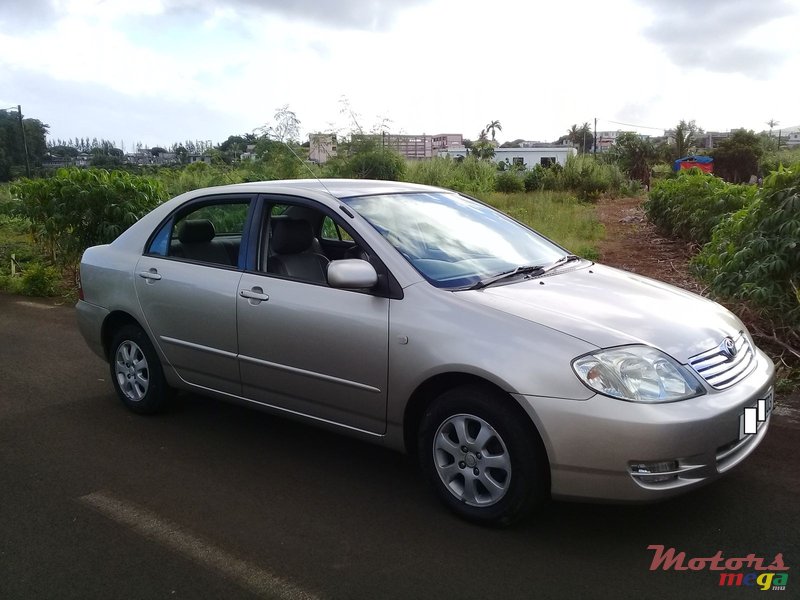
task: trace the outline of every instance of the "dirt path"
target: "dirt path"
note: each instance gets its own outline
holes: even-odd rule
[[[688,273],[688,262],[694,252],[691,244],[662,237],[646,219],[642,207],[643,198],[617,198],[600,200],[597,207],[598,217],[605,227],[606,233],[605,239],[599,244],[600,262],[672,284],[702,294],[704,287]]]

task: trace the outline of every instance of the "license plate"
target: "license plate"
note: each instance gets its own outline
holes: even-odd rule
[[[774,401],[774,390],[770,389],[767,395],[763,398],[758,399],[755,405],[745,408],[739,420],[739,439],[741,440],[746,436],[756,433],[766,421],[773,409]]]

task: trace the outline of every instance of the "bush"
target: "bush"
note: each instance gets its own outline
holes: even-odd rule
[[[524,176],[524,186],[526,192],[532,192],[542,190],[545,169],[539,164],[535,164],[533,168],[526,172]]]
[[[602,194],[619,190],[624,179],[617,166],[598,162],[592,156],[569,156],[560,175],[562,189],[574,191],[580,199],[596,201]]]
[[[675,178],[655,180],[648,199],[644,205],[648,219],[660,229],[668,234],[699,243],[706,243],[711,239],[712,231],[725,217],[752,203],[757,191],[754,186],[729,184],[719,178],[694,168],[687,171],[680,171]]]
[[[525,191],[525,185],[522,177],[521,177],[512,171],[503,171],[498,173],[495,180],[495,190],[504,193],[519,193]]]
[[[61,267],[75,267],[86,247],[111,242],[141,217],[166,198],[161,186],[154,180],[129,174],[123,171],[108,172],[102,169],[59,169],[51,179],[24,179],[12,185],[12,194],[17,198],[12,207],[12,213],[29,221],[34,238],[44,249],[48,258]]]
[[[443,187],[460,191],[472,195],[486,194],[495,190],[496,167],[490,162],[478,160],[472,156],[459,161],[448,158],[437,158],[428,160],[409,162],[404,180],[410,182]]]
[[[326,164],[324,173],[326,176],[363,179],[373,179],[397,181],[403,181],[406,171],[406,163],[404,158],[399,154],[393,151],[376,147],[367,146],[348,156],[338,156]]]
[[[15,291],[24,295],[33,296],[50,296],[55,295],[58,289],[59,279],[58,271],[54,267],[46,266],[36,262],[26,264],[25,269],[19,281],[18,287]]]
[[[746,300],[780,322],[796,327],[800,325],[800,162],[789,169],[782,168],[768,176],[763,187],[755,200],[725,220],[714,230],[711,240],[693,260],[692,264],[697,274],[708,283],[715,292],[724,297]]]

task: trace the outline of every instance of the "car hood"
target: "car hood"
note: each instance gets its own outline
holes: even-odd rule
[[[478,290],[459,292],[464,300],[478,303],[540,324],[581,339],[602,348],[635,343],[646,344],[660,349],[683,363],[696,354],[717,347],[724,337],[746,329],[731,312],[714,302],[667,284],[616,269],[596,264],[588,267],[553,272],[547,276],[519,281],[504,285],[496,285]]]

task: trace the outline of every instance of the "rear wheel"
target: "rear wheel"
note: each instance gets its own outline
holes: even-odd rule
[[[150,414],[158,412],[166,406],[170,395],[170,391],[164,378],[161,363],[148,337],[140,327],[130,324],[121,327],[113,337],[109,352],[111,377],[118,397],[131,411],[142,414]]]
[[[537,434],[508,404],[509,399],[494,390],[468,386],[447,391],[433,402],[423,417],[419,440],[419,457],[426,476],[442,501],[459,516],[475,522],[498,525],[507,525],[527,515],[549,493],[549,472],[545,454]]]

